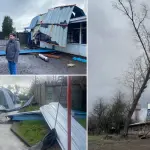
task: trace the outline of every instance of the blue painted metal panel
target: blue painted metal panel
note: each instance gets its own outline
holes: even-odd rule
[[[21,114],[23,115],[15,115],[11,117],[10,116],[11,120],[15,121],[19,121],[30,120],[44,120],[43,116],[39,114],[40,115],[34,114],[29,114],[31,115],[25,114]]]
[[[52,50],[48,49],[31,49],[27,50],[20,50],[20,54],[24,54],[33,53],[46,53],[51,52],[55,52],[57,51],[50,49]],[[0,56],[5,55],[6,55],[6,51],[2,50],[0,50]]]
[[[72,114],[74,118],[79,119],[79,118],[86,119],[86,113],[81,111],[73,110],[72,109]]]

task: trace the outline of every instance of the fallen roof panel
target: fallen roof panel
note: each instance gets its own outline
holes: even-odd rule
[[[4,107],[0,107],[0,111],[3,112],[10,112],[19,110],[24,108],[30,105],[33,100],[34,96],[33,96],[27,101],[26,102],[23,106],[17,107],[11,109],[7,109]]]
[[[67,110],[65,109],[60,105],[59,104],[58,116],[55,129],[56,129],[57,135],[57,140],[59,144],[62,149],[63,150],[67,150],[67,139],[68,141],[67,134]],[[71,132],[72,144],[71,149],[74,150],[86,150],[86,131],[72,116],[71,121]],[[58,103],[57,102],[53,102],[48,105],[43,105],[45,106],[40,107],[41,112],[43,115],[47,123],[51,129],[53,129],[55,125],[56,116],[57,112]]]
[[[20,54],[24,54],[35,53],[44,53],[51,52],[55,52],[55,50],[49,49],[23,49],[25,50],[20,50]],[[4,50],[0,50],[0,56],[2,56],[6,55],[6,51]]]

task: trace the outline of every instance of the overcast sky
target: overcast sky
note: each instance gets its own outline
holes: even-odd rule
[[[89,79],[88,86],[88,96],[89,100],[88,103],[89,107],[89,111],[91,111],[94,104],[99,97],[103,97],[108,102],[111,97],[117,90],[121,88],[121,87],[115,77],[119,77],[128,69],[130,61],[140,55],[140,47],[136,43],[134,39],[134,33],[132,29],[129,21],[121,12],[117,10],[112,7],[112,0],[104,0],[98,1],[100,0],[89,0],[88,15],[89,24],[88,25],[89,29],[88,30],[88,49],[89,58],[88,56],[89,61],[88,66]],[[148,101],[150,104],[150,90],[147,89],[143,95],[140,102],[142,107],[146,109]]]
[[[13,19],[14,23],[14,27],[16,27],[17,31],[23,31],[25,26],[26,27],[29,26],[30,22],[32,19],[34,17],[39,14],[46,13],[50,7],[51,8],[57,6],[69,4],[76,4],[83,9],[85,9],[86,8],[84,4],[85,0],[49,0],[1,0],[0,9],[0,29],[1,31],[1,26],[4,16],[8,15]]]
[[[0,76],[0,86],[2,86],[7,85],[5,86],[10,85],[15,85],[15,84],[20,86],[23,87],[29,87],[34,79],[36,77],[34,76]]]
[[[23,75],[21,76],[0,76],[0,86],[4,86],[5,84],[5,86],[12,85],[18,85],[22,87],[30,87],[31,84],[34,80],[35,82],[35,77],[34,75],[30,76],[32,75]],[[39,82],[44,82],[42,81],[46,82],[44,81],[49,81],[53,79],[53,74],[52,76],[48,75],[50,76],[44,75],[37,75],[36,78]]]

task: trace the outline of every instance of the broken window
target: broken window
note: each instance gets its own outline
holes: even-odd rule
[[[86,39],[87,41],[86,37],[87,39],[86,28],[86,23],[84,22],[83,24],[82,22],[80,27],[80,24],[80,23],[78,23],[70,24],[68,28],[68,43],[75,43],[86,44]],[[81,36],[81,40],[80,38]]]
[[[82,29],[81,36],[82,34],[81,39],[81,44],[86,44],[86,35],[87,37],[86,33],[86,29]]]
[[[71,29],[68,33],[68,43],[79,43],[80,39],[80,29]]]
[[[86,31],[87,33],[86,28],[86,22],[84,22],[83,24],[82,22],[81,35],[81,44],[86,44],[87,36],[87,35]]]

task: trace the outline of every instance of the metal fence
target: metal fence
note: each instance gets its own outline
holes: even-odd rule
[[[3,32],[0,32],[0,40],[4,39],[5,38]]]
[[[28,33],[24,32],[19,32],[17,33],[17,37],[19,40],[21,45],[27,45],[28,43]],[[6,46],[6,43],[9,41],[4,39],[6,38],[4,37],[2,32],[0,32],[0,46]]]
[[[28,41],[28,33],[24,32],[19,32],[17,33],[17,37],[19,40],[21,45],[27,45]]]
[[[6,46],[6,45],[8,41],[9,40],[0,40],[0,46]]]
[[[47,86],[44,84],[40,85],[36,85],[35,90],[34,88],[34,93],[35,101],[39,103],[41,105],[49,104],[51,102],[58,102],[60,98],[60,103],[64,106],[62,107],[67,107],[67,86],[63,86],[62,89],[62,93],[60,96],[61,86],[57,85],[58,86]],[[81,89],[80,85],[73,85],[72,88],[72,108],[76,110],[78,110],[85,111],[86,107],[86,100],[84,94],[86,95],[86,93],[83,93],[82,89]]]

